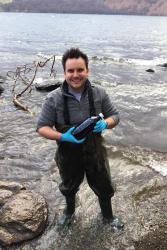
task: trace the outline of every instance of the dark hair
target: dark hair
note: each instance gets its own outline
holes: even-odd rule
[[[62,63],[64,71],[65,71],[65,66],[67,59],[77,58],[77,59],[81,57],[85,62],[86,67],[88,70],[88,59],[87,55],[83,53],[83,52],[78,49],[80,48],[71,48],[67,50],[63,55],[62,59]]]

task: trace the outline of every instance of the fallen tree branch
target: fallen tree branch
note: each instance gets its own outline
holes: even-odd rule
[[[33,64],[29,65],[18,66],[15,72],[9,71],[7,72],[7,76],[13,80],[13,86],[12,90],[13,96],[13,103],[17,106],[23,110],[33,114],[33,112],[20,100],[24,93],[28,91],[29,89],[29,94],[32,90],[32,87],[38,71],[40,67],[41,68],[44,68],[47,64],[48,62],[52,61],[52,65],[51,65],[49,77],[50,77],[53,75],[54,78],[56,78],[56,71],[54,67],[55,65],[55,56],[51,56],[53,57],[47,58],[44,62],[38,61],[40,62],[34,62]],[[18,94],[16,90],[17,84],[20,82],[27,86],[19,93]],[[31,78],[27,75],[31,73],[33,73],[32,74]]]
[[[18,96],[16,95],[14,95],[13,98],[13,102],[15,105],[16,106],[17,106],[23,110],[29,112],[32,116],[33,114],[33,112],[27,107],[29,106],[26,106],[18,100]]]

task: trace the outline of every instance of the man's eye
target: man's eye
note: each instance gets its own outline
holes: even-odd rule
[[[84,69],[80,68],[82,69],[78,69],[78,72],[83,72]]]
[[[75,71],[73,70],[68,70],[69,73],[73,73]]]

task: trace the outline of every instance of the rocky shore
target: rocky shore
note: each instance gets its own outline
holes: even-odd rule
[[[109,147],[108,150],[113,181],[116,185],[117,190],[112,202],[115,214],[121,217],[125,224],[124,231],[120,232],[112,231],[109,225],[103,225],[99,207],[96,197],[88,186],[86,181],[84,181],[78,194],[76,214],[73,223],[69,228],[59,231],[57,225],[57,221],[64,208],[64,200],[58,189],[59,180],[60,182],[58,171],[53,160],[53,164],[52,175],[45,175],[35,183],[33,182],[28,182],[27,187],[39,192],[46,198],[49,209],[49,218],[47,227],[43,234],[37,238],[27,242],[16,245],[9,246],[1,249],[14,250],[72,250],[76,249],[99,250],[103,249],[110,250],[151,250],[155,249],[160,250],[167,250],[167,227],[166,198],[167,185],[166,178],[148,167],[145,167],[137,163],[132,162],[121,157],[121,151],[115,151],[114,147]]]

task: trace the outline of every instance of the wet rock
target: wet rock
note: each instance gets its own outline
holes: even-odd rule
[[[167,67],[167,63],[162,63],[164,64],[160,64],[157,66],[166,67]]]
[[[152,73],[156,72],[152,69],[147,69],[146,72]]]
[[[43,196],[39,194],[32,191],[22,190],[23,186],[19,184],[14,182],[9,183],[0,181],[0,206],[1,204],[0,213],[0,242],[4,245],[10,245],[14,243],[19,243],[19,242],[31,239],[40,234],[44,229],[46,225],[48,214],[47,204]]]
[[[5,82],[6,78],[7,77],[1,76],[0,77],[0,95],[4,90],[4,88],[2,86],[3,83]]]
[[[0,207],[4,205],[7,201],[13,194],[12,191],[6,190],[0,190]]]
[[[0,191],[7,190],[9,190],[13,192],[11,193],[16,193],[20,191],[21,190],[25,190],[26,188],[21,184],[17,182],[12,181],[11,183],[11,181],[1,180],[0,183]]]
[[[4,89],[0,84],[0,95],[4,90]]]
[[[55,82],[57,83],[53,82],[44,82],[46,81],[39,83],[35,83],[35,88],[39,91],[44,91],[49,92],[54,90],[61,86],[61,82]]]

